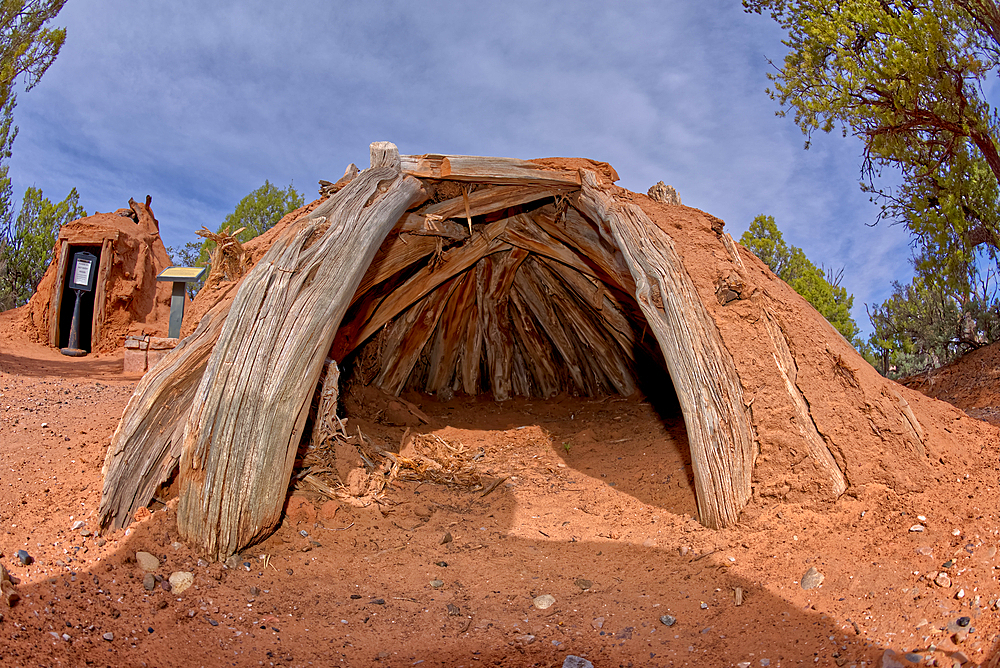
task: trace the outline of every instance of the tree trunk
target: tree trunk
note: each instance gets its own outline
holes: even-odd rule
[[[636,285],[636,299],[659,343],[684,414],[690,446],[700,520],[711,529],[734,525],[751,494],[751,474],[757,450],[742,394],[742,388],[733,358],[725,346],[717,327],[699,297],[669,236],[654,224],[637,205],[617,201],[600,187],[593,172],[581,170],[583,183],[576,205],[590,218],[607,226],[624,256]]]
[[[212,558],[223,559],[269,534],[279,521],[309,405],[334,336],[355,291],[380,244],[409,206],[421,196],[422,184],[416,179],[401,175],[398,152],[392,144],[372,145],[372,165],[317,209],[301,231],[276,243],[242,282],[194,400],[185,429],[180,470],[181,485],[177,524],[181,535]]]

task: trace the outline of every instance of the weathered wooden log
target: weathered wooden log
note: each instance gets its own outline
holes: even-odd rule
[[[580,173],[575,170],[557,170],[526,161],[510,158],[466,156],[421,155],[421,156],[401,156],[402,169],[405,173],[422,178],[445,179],[456,181],[522,185],[561,186],[580,186]]]
[[[621,251],[635,281],[637,300],[659,343],[684,414],[691,453],[700,521],[710,528],[721,528],[735,524],[751,493],[751,475],[757,448],[743,399],[742,387],[733,358],[723,342],[717,326],[704,306],[669,236],[654,224],[637,205],[617,200],[602,188],[593,172],[582,170],[582,191],[574,197],[576,207],[593,220],[607,226]]]
[[[222,301],[205,315],[192,335],[185,338],[140,380],[124,411],[107,452],[104,465],[104,483],[98,514],[101,527],[123,528],[132,521],[135,511],[148,505],[160,485],[169,479],[176,469],[181,453],[183,430],[193,399],[229,309],[229,301]]]
[[[421,195],[422,186],[418,180],[402,175],[395,145],[372,144],[372,165],[314,211],[308,222],[298,233],[272,248],[271,261],[260,261],[242,282],[193,402],[185,429],[180,469],[179,533],[211,558],[223,559],[269,534],[278,523],[311,398],[337,328],[376,249],[407,208]]]

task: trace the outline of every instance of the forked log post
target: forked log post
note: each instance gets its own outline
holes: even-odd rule
[[[177,525],[182,536],[213,559],[223,559],[269,534],[279,522],[296,453],[312,397],[337,328],[374,253],[408,207],[422,195],[422,185],[417,179],[402,175],[397,147],[386,142],[372,145],[372,165],[320,206],[298,232],[277,242],[266,260],[262,259],[245,278],[235,298],[194,399],[185,429],[180,468],[180,499]]]
[[[599,185],[594,172],[582,170],[582,191],[575,201],[579,209],[594,220],[607,226],[624,256],[636,285],[636,299],[659,343],[684,414],[690,447],[700,521],[711,529],[733,525],[751,495],[751,476],[756,450],[734,360],[724,344],[717,327],[701,301],[669,236],[654,224],[637,205],[617,201]]]
[[[98,514],[101,527],[121,528],[129,524],[137,510],[148,505],[159,485],[169,479],[180,459],[183,430],[195,394],[229,308],[228,302],[222,302],[207,313],[193,334],[185,339],[141,379],[127,405],[107,451],[104,467],[104,484]]]

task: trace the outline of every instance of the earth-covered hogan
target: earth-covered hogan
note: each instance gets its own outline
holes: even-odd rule
[[[369,170],[348,169],[341,181],[323,187],[323,196],[245,247],[252,268],[243,278],[206,285],[192,306],[181,344],[143,378],[130,401],[107,454],[100,516],[105,526],[123,527],[172,475],[179,486],[178,526],[181,534],[211,558],[223,559],[269,534],[280,521],[297,451],[333,419],[341,386],[357,384],[397,395],[407,389],[449,397],[488,392],[497,402],[520,396],[631,394],[671,384],[684,417],[700,522],[709,527],[731,527],[753,495],[822,505],[872,481],[906,491],[935,475],[940,449],[977,436],[983,427],[952,408],[894,384],[878,375],[823,318],[724,231],[723,221],[701,211],[620,189],[613,168],[591,160],[555,158],[531,161],[463,156],[400,156],[393,144],[376,143]]]

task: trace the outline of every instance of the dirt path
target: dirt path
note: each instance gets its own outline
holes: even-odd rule
[[[852,489],[833,505],[804,506],[774,498],[754,500],[737,528],[713,532],[698,525],[684,427],[677,408],[637,399],[510,401],[456,399],[446,404],[411,395],[433,422],[420,430],[477,453],[482,473],[506,480],[488,495],[426,484],[400,483],[390,488],[387,505],[358,508],[297,492],[280,531],[226,566],[204,562],[177,538],[171,501],[125,531],[98,537],[95,522],[106,446],[137,379],[122,377],[120,355],[73,360],[20,340],[9,322],[0,325],[0,560],[19,581],[20,603],[9,609],[0,602],[0,657],[4,666],[179,666],[206,665],[259,666],[561,666],[566,655],[583,656],[597,666],[879,666],[886,649],[920,653],[926,665],[951,666],[956,659],[981,664],[997,652],[998,547],[996,444],[969,444],[964,452],[950,453],[937,484],[901,496],[880,485]],[[135,552],[150,552],[161,562],[154,575],[192,572],[195,586],[178,595],[157,582],[147,591]],[[799,580],[812,567],[825,576],[820,587],[804,591]],[[379,425],[372,432],[398,443],[404,428]],[[544,594],[555,598],[547,609],[534,604]],[[17,551],[26,550],[34,562],[23,566]]]

